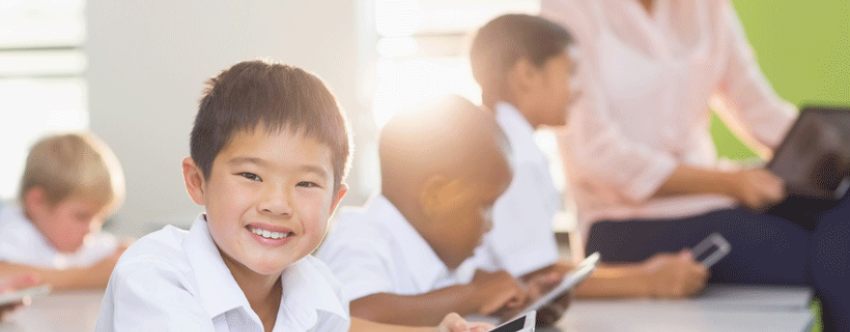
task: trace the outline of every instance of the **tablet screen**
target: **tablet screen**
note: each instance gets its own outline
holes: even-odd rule
[[[596,267],[600,259],[600,254],[597,252],[590,255],[577,265],[574,269],[567,273],[559,284],[549,292],[527,307],[523,312],[527,312],[531,310],[539,310],[547,305],[560,298],[592,274]]]
[[[500,326],[490,332],[513,332],[520,331],[525,326],[526,316],[523,316],[519,318]]]
[[[767,168],[784,180],[790,193],[821,198],[834,198],[846,192],[847,178],[850,173],[850,111],[834,108],[810,107],[804,109],[776,152]]]

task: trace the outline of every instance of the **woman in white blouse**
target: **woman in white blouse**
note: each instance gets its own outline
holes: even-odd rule
[[[670,252],[691,247],[713,232],[719,232],[732,243],[732,253],[713,267],[711,282],[812,285],[823,305],[825,330],[846,331],[850,325],[850,288],[845,285],[850,267],[848,240],[850,236],[850,197],[831,204],[786,197],[782,180],[762,168],[723,168],[718,166],[715,149],[709,133],[709,100],[716,96],[715,108],[740,131],[753,148],[768,155],[779,142],[795,118],[796,108],[778,97],[762,74],[732,5],[726,0],[542,0],[542,15],[568,27],[578,40],[580,50],[577,83],[583,94],[570,110],[570,121],[560,140],[563,156],[579,211],[580,226],[587,252],[600,251],[604,260],[611,262],[636,262],[659,252]]]

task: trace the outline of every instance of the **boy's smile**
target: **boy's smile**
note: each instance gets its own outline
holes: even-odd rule
[[[189,191],[196,203],[205,205],[210,232],[225,262],[234,274],[260,275],[278,277],[284,269],[315,250],[325,235],[328,220],[346,189],[344,185],[334,192],[334,177],[331,149],[325,144],[285,129],[278,132],[270,132],[261,124],[254,131],[237,131],[214,160],[209,176],[205,179],[189,157],[184,162],[184,173]]]

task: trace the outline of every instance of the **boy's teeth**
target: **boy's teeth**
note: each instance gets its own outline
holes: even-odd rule
[[[262,230],[258,228],[254,228],[250,230],[253,233],[261,236],[265,238],[276,239],[288,237],[291,233],[272,232],[267,230]]]

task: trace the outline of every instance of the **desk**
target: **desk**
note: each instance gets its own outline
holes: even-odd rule
[[[811,298],[811,291],[805,288],[754,287],[744,286],[709,286],[702,296],[689,300],[652,300],[646,299],[624,300],[592,300],[574,301],[564,318],[559,321],[554,328],[538,329],[539,332],[565,331],[570,332],[605,331],[650,331],[654,332],[675,331],[769,331],[774,332],[790,331],[797,332],[808,331],[814,318],[808,310],[808,302]],[[10,315],[5,323],[0,326],[0,332],[29,332],[54,331],[61,332],[94,331],[104,291],[77,291],[57,293],[35,299],[31,305]]]
[[[810,289],[803,287],[781,287],[712,285],[699,297],[688,300],[657,300],[645,299],[623,300],[594,300],[574,301],[564,318],[556,324],[556,328],[537,329],[541,332],[558,331],[578,332],[591,331],[650,331],[654,332],[675,331],[742,331],[801,332],[810,330],[814,318],[808,307],[812,294]]]
[[[93,331],[95,327],[99,313],[101,303],[104,293],[101,289],[96,291],[76,291],[56,293],[34,299],[31,305],[20,309],[10,315],[0,326],[0,332],[36,332],[49,331],[64,332]]]

